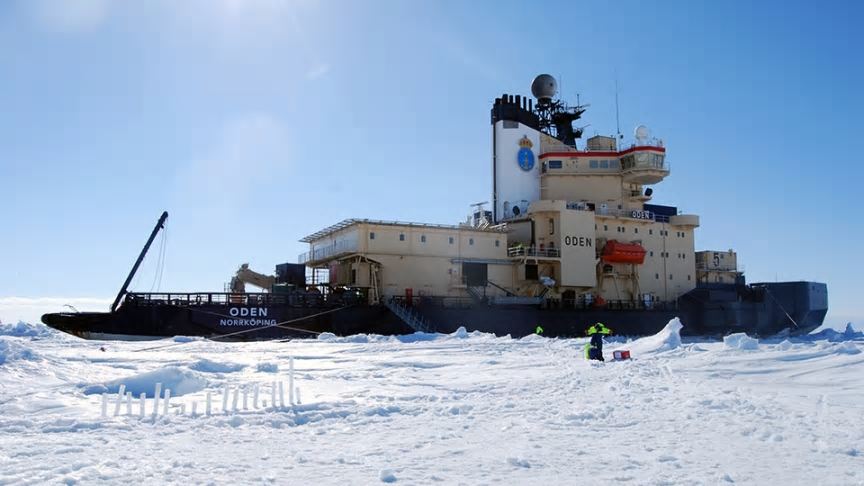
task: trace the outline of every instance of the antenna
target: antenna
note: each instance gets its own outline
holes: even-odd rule
[[[558,79],[558,92],[563,93],[563,87],[562,89],[563,81],[563,75],[559,74]]]
[[[615,96],[616,118],[616,127],[617,133],[619,138],[623,138],[623,137],[620,131],[619,107],[618,98],[618,82],[616,74],[615,85]]]

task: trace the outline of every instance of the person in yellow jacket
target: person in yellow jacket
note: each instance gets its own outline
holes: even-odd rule
[[[590,343],[586,349],[586,356],[590,357],[590,348],[595,348],[596,350],[594,359],[605,361],[602,354],[603,340],[603,335],[611,335],[612,331],[602,323],[598,322],[587,329],[586,333],[591,339]]]

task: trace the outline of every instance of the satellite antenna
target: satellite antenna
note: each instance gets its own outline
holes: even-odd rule
[[[639,145],[644,145],[649,135],[648,128],[644,125],[638,125],[634,131],[634,135]]]

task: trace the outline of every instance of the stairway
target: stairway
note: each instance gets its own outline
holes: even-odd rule
[[[467,286],[466,290],[468,293],[477,303],[484,304],[486,303],[485,286]]]
[[[406,323],[406,324],[417,332],[432,333],[432,327],[425,318],[424,318],[415,310],[395,301],[392,297],[384,299],[384,305]]]

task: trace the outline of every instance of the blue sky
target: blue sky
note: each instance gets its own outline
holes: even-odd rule
[[[543,72],[557,76],[564,99],[592,104],[584,116],[588,134],[615,134],[615,80],[623,133],[642,123],[666,143],[673,175],[654,188],[654,202],[701,215],[696,249],[736,249],[750,281],[803,279],[827,282],[830,294],[829,324],[864,323],[864,306],[858,301],[862,212],[858,185],[864,171],[854,148],[862,130],[861,55],[864,39],[855,21],[864,11],[856,2],[525,1],[153,0],[147,2],[26,0],[0,2],[0,180],[4,202],[0,217],[0,320],[33,320],[67,302],[103,309],[100,299],[112,300],[161,212],[170,211],[162,274],[157,273],[160,238],[132,287],[138,290],[220,291],[242,262],[268,274],[279,262],[294,262],[307,248],[297,240],[326,226],[351,217],[449,223],[463,221],[470,204],[491,197],[489,108],[500,93],[529,95],[531,78]]]

